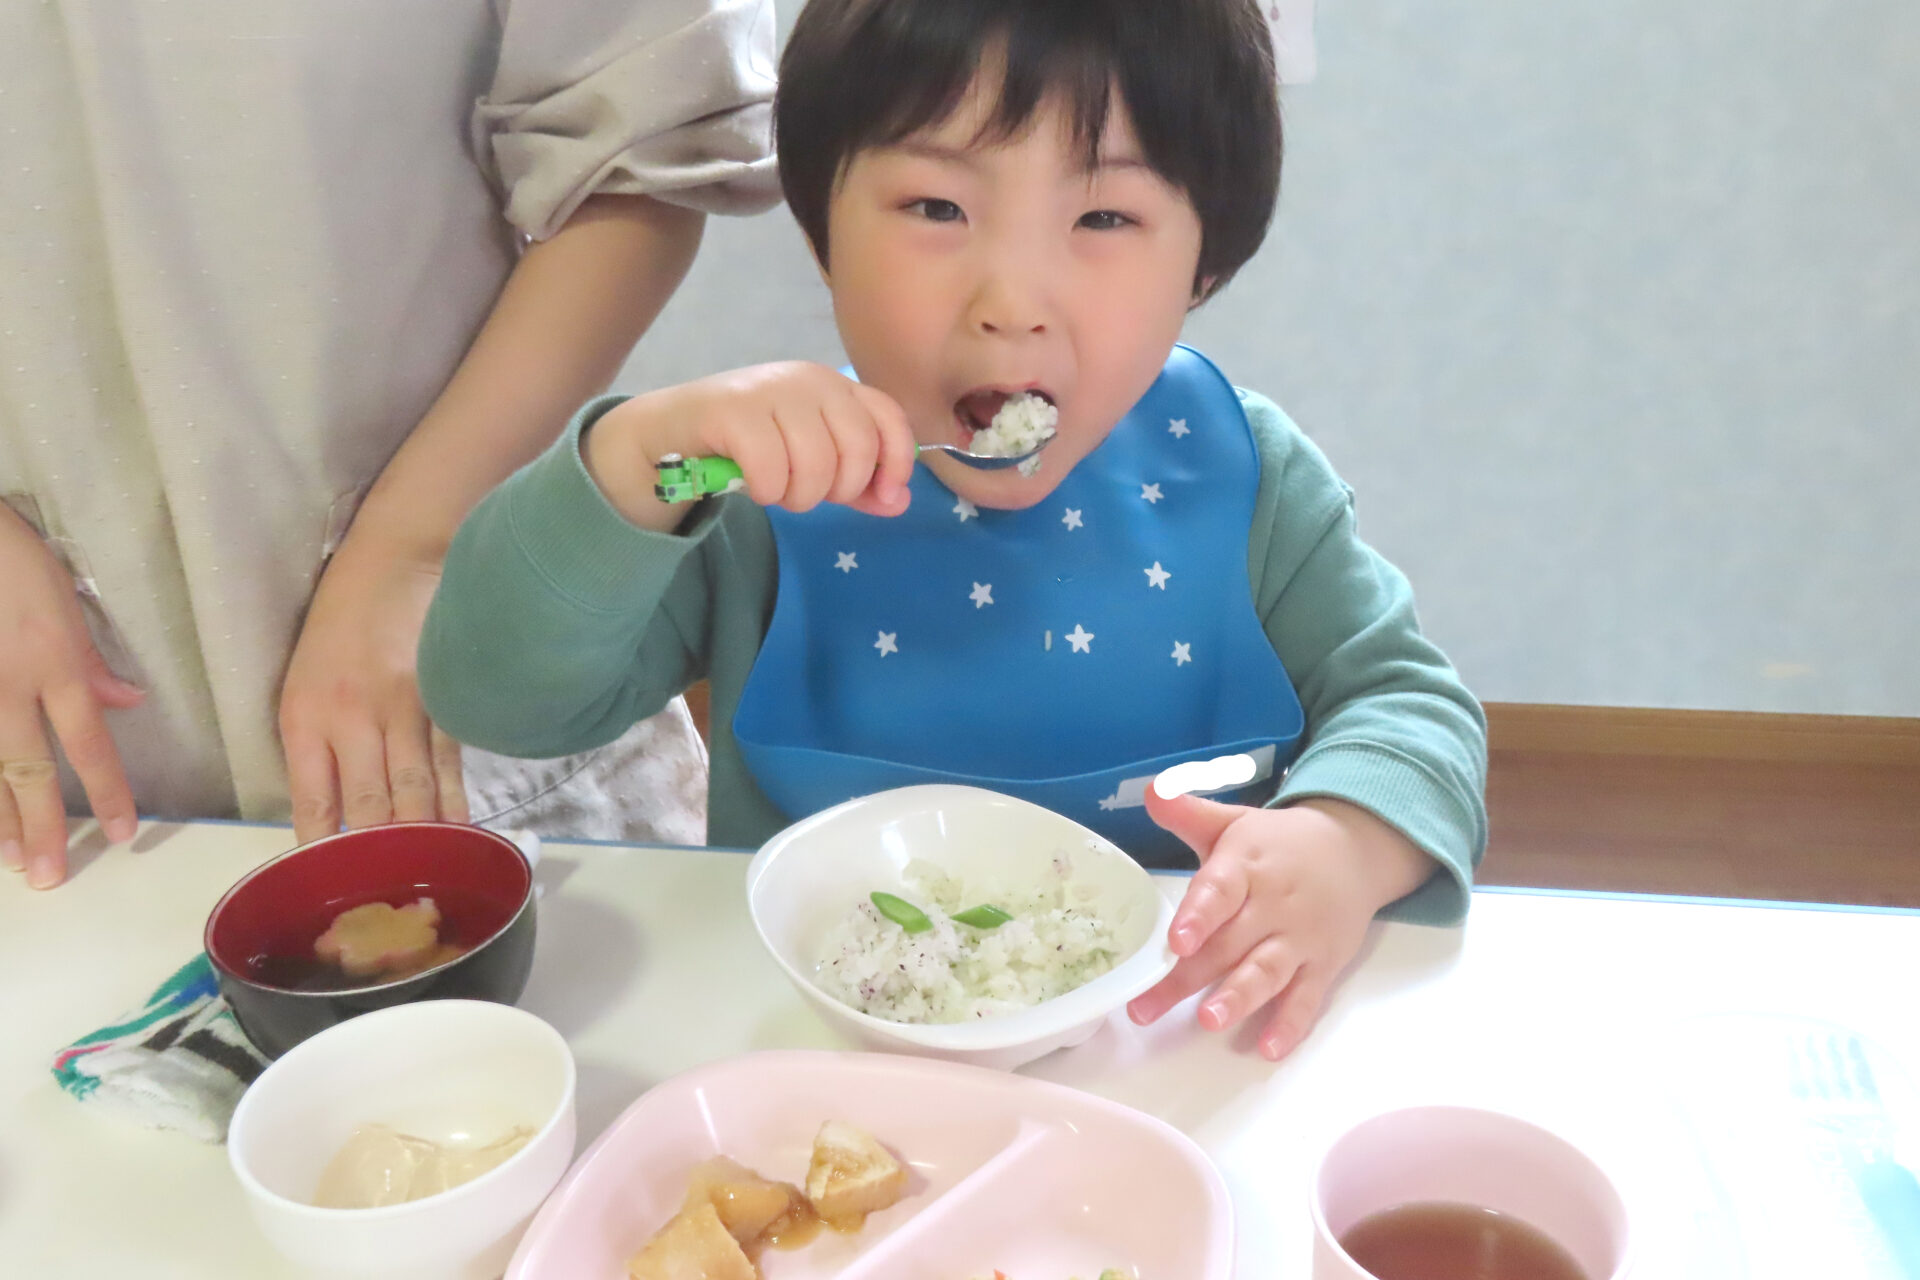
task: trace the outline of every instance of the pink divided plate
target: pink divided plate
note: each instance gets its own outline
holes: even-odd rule
[[[971,1280],[1003,1270],[1010,1280],[1092,1280],[1108,1267],[1133,1280],[1230,1280],[1233,1257],[1232,1205],[1219,1172],[1191,1139],[1155,1118],[1064,1086],[975,1067],[893,1055],[781,1050],[743,1055],[686,1072],[644,1094],[578,1159],[532,1222],[509,1267],[507,1280],[622,1280],[628,1259],[681,1207],[690,1168],[722,1153],[771,1178],[803,1185],[814,1134],[826,1119],[845,1120],[870,1132],[910,1166],[907,1196],[852,1235],[827,1231],[799,1250],[767,1249],[758,1259],[765,1280]]]

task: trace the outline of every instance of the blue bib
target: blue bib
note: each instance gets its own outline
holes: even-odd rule
[[[826,504],[800,515],[770,507],[779,571],[775,612],[733,718],[734,733],[746,765],[770,800],[793,820],[859,795],[922,782],[977,785],[1044,805],[1105,835],[1149,866],[1189,864],[1192,852],[1145,816],[1143,789],[1158,772],[1177,763],[1247,752],[1260,767],[1254,782],[1218,798],[1251,802],[1271,792],[1271,774],[1294,757],[1303,724],[1301,703],[1255,612],[1246,565],[1260,465],[1243,407],[1227,379],[1198,352],[1176,346],[1161,376],[1102,444],[1041,504],[1023,511],[977,510],[917,466],[908,513],[885,519]]]

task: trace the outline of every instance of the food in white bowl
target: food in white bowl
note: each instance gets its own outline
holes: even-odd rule
[[[770,839],[755,855],[746,877],[750,912],[768,950],[798,988],[830,1022],[864,1045],[1008,1069],[1085,1040],[1128,1001],[1164,977],[1176,961],[1166,941],[1174,904],[1140,865],[1109,841],[1049,809],[984,789],[951,785],[928,785],[896,789],[852,800],[798,822]],[[818,963],[851,909],[877,891],[937,906],[917,884],[927,866],[960,883],[963,895],[1042,886],[1063,859],[1071,870],[1061,901],[1111,935],[1112,967],[1030,1006],[947,1022],[906,1022],[851,1007],[818,977]],[[968,905],[994,905],[966,895]]]
[[[861,1013],[903,1023],[954,1023],[1009,1013],[1063,995],[1113,968],[1118,945],[1111,924],[1086,904],[1092,887],[1074,884],[1071,853],[1063,848],[1025,884],[975,887],[925,861],[909,864],[904,873],[913,897],[877,891],[856,902],[823,941],[812,979],[825,991]]]
[[[560,1033],[528,1012],[488,1001],[434,1000],[376,1010],[330,1027],[290,1049],[255,1080],[236,1109],[228,1137],[229,1159],[257,1224],[278,1251],[311,1274],[369,1280],[493,1280],[504,1269],[529,1221],[571,1163],[575,1144],[575,1063]],[[451,1152],[466,1180],[416,1199],[359,1209],[316,1205],[327,1169],[360,1133],[379,1125]],[[524,1144],[495,1162],[481,1150],[519,1128],[528,1132]]]
[[[384,1123],[360,1126],[325,1167],[312,1203],[323,1208],[374,1208],[426,1198],[472,1181],[517,1153],[534,1136],[531,1127],[518,1124],[493,1141],[444,1144],[399,1131]]]

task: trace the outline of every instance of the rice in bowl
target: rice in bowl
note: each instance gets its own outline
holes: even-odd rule
[[[900,1023],[952,1023],[982,1019],[1031,1007],[1064,994],[1111,970],[1120,956],[1114,928],[1084,904],[1092,890],[1072,884],[1070,859],[1060,852],[1040,882],[1021,889],[968,887],[923,860],[908,864],[906,878],[931,926],[916,934],[882,915],[870,899],[858,900],[824,938],[812,978],[822,991],[861,1013]],[[972,900],[991,902],[1013,917],[990,929],[955,922],[951,913],[962,910],[962,888]]]

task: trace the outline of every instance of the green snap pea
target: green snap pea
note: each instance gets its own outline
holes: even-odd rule
[[[984,930],[992,929],[1010,921],[1013,917],[1003,909],[989,904],[983,904],[954,914],[951,918],[960,923]]]
[[[888,893],[876,891],[870,895],[872,902],[884,917],[898,924],[909,934],[927,931],[932,928],[932,921],[925,913],[908,901]]]

